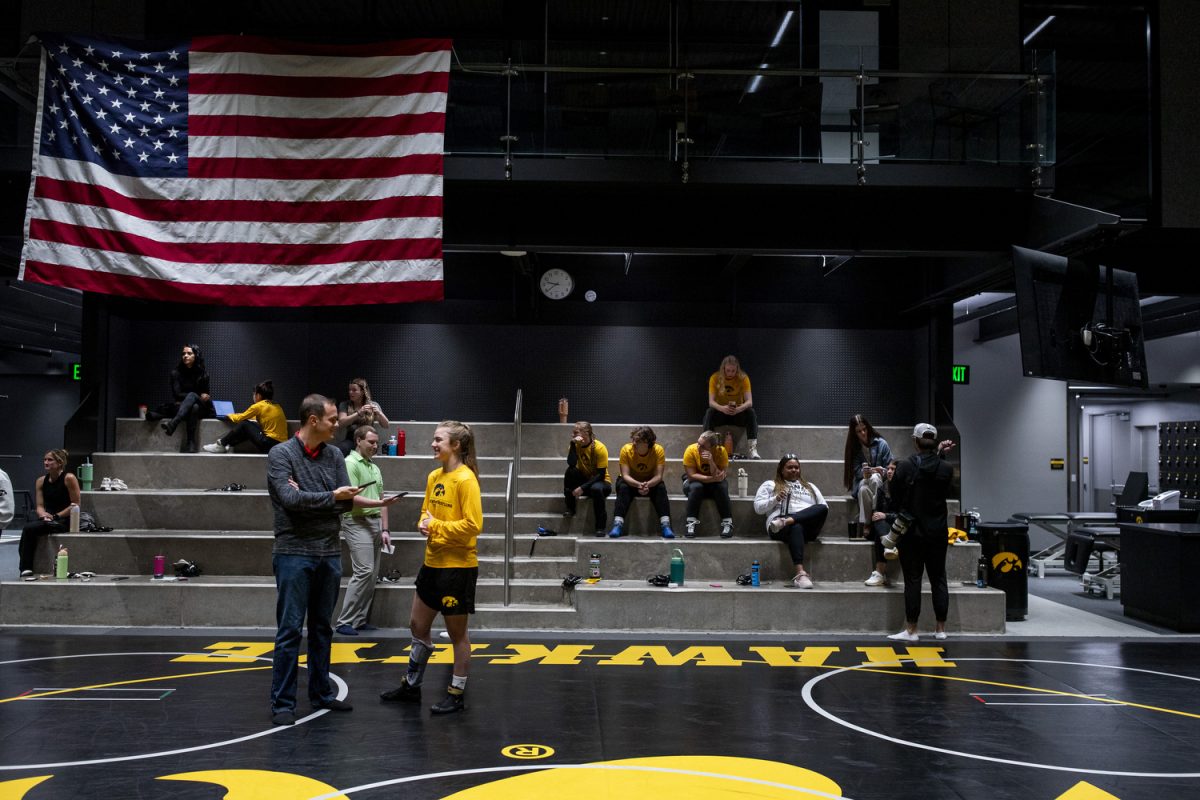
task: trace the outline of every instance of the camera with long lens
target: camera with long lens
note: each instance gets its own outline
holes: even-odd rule
[[[902,536],[907,532],[913,521],[914,517],[906,511],[902,511],[897,514],[896,518],[892,524],[890,531],[880,539],[880,543],[886,548],[892,548],[896,546]]]

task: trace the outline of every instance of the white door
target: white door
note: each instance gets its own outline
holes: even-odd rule
[[[1134,467],[1131,418],[1127,411],[1109,411],[1092,416],[1091,426],[1090,490],[1085,497],[1085,502],[1090,501],[1090,507],[1084,511],[1106,512],[1111,510],[1113,501],[1123,488],[1127,475]]]

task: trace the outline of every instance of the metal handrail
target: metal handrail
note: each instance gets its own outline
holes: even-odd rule
[[[514,552],[515,521],[514,521],[516,505],[517,491],[521,460],[521,437],[523,390],[517,389],[514,416],[514,456],[509,466],[506,491],[505,535],[503,574],[503,603],[507,608],[511,603],[511,564]]]

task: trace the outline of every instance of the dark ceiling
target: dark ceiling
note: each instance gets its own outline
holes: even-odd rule
[[[608,305],[585,306],[579,297],[562,314],[605,325],[644,319],[647,300],[656,300],[655,319],[663,324],[686,317],[689,304],[718,295],[724,324],[857,326],[901,313],[913,325],[968,293],[1009,288],[1008,246],[1048,242],[1026,165],[989,163],[988,152],[1000,153],[1000,124],[993,140],[945,150],[957,163],[897,159],[867,167],[863,186],[853,164],[822,162],[816,130],[829,122],[803,108],[821,93],[813,77],[768,77],[762,95],[747,93],[749,77],[728,70],[815,67],[821,10],[877,12],[883,65],[893,58],[900,3],[685,0],[555,2],[229,2],[116,6],[85,2],[95,20],[27,2],[6,43],[7,55],[27,59],[0,67],[0,154],[9,170],[0,174],[0,277],[15,277],[28,181],[29,145],[33,50],[22,39],[33,18],[59,27],[155,38],[230,31],[353,40],[411,36],[453,36],[456,48],[447,126],[445,261],[447,301],[501,318],[544,319],[531,287],[548,266],[567,266]],[[1022,34],[1055,14],[1033,45],[1054,52],[1054,161],[1038,193],[1136,221],[1150,216],[1150,124],[1144,8],[1134,3],[1057,4],[1028,0],[1019,7]],[[1088,225],[1064,233],[1078,255],[1114,258],[1143,275],[1143,292],[1200,295],[1200,279],[1163,268],[1166,255],[1193,244],[1191,232],[1151,236],[1138,225]],[[493,68],[508,59],[523,68],[514,80],[514,116],[520,135],[507,181],[500,138],[506,131],[505,82]],[[902,142],[922,129],[901,116],[893,131],[885,119],[871,136]],[[681,153],[674,143],[685,115],[693,145],[684,184]],[[30,339],[14,324],[0,329],[0,344]],[[683,69],[727,71],[701,75],[688,87],[673,76]],[[927,92],[903,108],[929,114]],[[542,72],[547,68],[600,68],[601,73]],[[529,253],[515,260],[497,252],[514,246]],[[774,48],[770,46],[790,12],[797,12]],[[996,48],[1019,52],[1020,41],[996,41]],[[620,69],[663,70],[633,77]],[[828,141],[850,141],[850,128]]]

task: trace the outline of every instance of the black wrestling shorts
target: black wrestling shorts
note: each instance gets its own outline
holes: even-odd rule
[[[463,568],[434,568],[422,564],[416,579],[416,593],[424,604],[446,616],[475,613],[475,593],[479,567]]]

